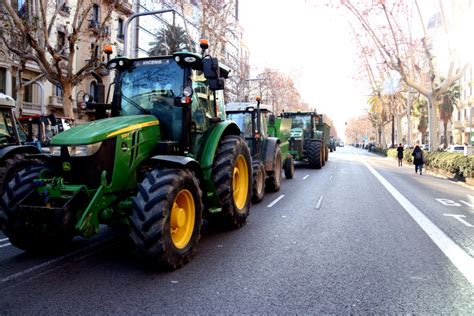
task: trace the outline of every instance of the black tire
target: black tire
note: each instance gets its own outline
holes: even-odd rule
[[[268,192],[275,192],[279,191],[281,186],[282,172],[282,163],[281,150],[278,144],[276,144],[273,155],[273,159],[274,163],[273,164],[273,170],[270,172],[268,172],[268,176],[266,180],[266,187]]]
[[[3,159],[0,163],[0,197],[3,196],[4,189],[19,170],[23,169],[29,165],[32,161],[35,163],[41,163],[37,159],[33,160],[25,159],[26,153],[22,152],[20,153],[16,153],[10,157]]]
[[[317,141],[310,141],[308,145],[308,154],[307,152],[308,160],[309,162],[312,167],[317,169],[321,169],[322,165],[321,144],[321,142]]]
[[[252,198],[252,204],[256,204],[262,201],[265,193],[265,183],[266,175],[265,168],[262,162],[257,160],[255,160],[252,164],[253,175]]]
[[[16,247],[26,251],[37,252],[55,252],[64,250],[70,243],[74,236],[74,225],[75,216],[71,216],[69,221],[60,226],[51,224],[37,223],[24,220],[19,214],[18,203],[25,197],[34,190],[33,180],[38,179],[41,171],[50,168],[45,164],[32,161],[29,161],[29,165],[17,172],[13,179],[6,185],[4,185],[4,192],[2,198],[2,207],[0,210],[0,222],[5,235],[9,237],[10,243]]]
[[[217,196],[220,202],[222,210],[215,217],[218,225],[222,225],[226,228],[238,228],[246,224],[246,220],[249,214],[252,191],[252,175],[250,151],[244,140],[238,136],[232,135],[227,135],[222,138],[217,149],[214,159],[211,177],[217,192]],[[236,171],[241,164],[243,169],[242,172],[246,173],[246,178],[244,174],[236,176]],[[234,177],[236,182],[235,185],[239,185],[239,190],[234,190]],[[244,185],[247,180],[247,190],[244,190]]]
[[[284,161],[283,167],[284,169],[285,178],[287,179],[291,179],[295,176],[294,175],[295,170],[293,157],[287,157]]]
[[[177,269],[190,261],[195,252],[200,235],[203,208],[202,199],[202,193],[195,175],[192,171],[185,169],[156,169],[146,173],[142,182],[138,183],[138,193],[133,199],[133,212],[129,218],[131,230],[130,236],[138,249],[145,257],[147,262],[154,266],[167,269]],[[192,200],[193,205],[189,204]]]
[[[329,150],[327,145],[324,146],[325,154],[325,161],[328,161],[329,154]]]

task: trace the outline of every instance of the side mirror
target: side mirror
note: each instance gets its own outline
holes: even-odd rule
[[[275,125],[275,121],[276,119],[274,114],[270,114],[269,117],[269,125]]]
[[[205,78],[209,80],[210,79],[217,79],[220,77],[219,68],[219,63],[217,58],[213,58],[209,56],[207,56],[202,60],[203,64],[203,70]]]
[[[215,79],[208,79],[209,87],[210,90],[212,91],[223,90],[225,86],[225,80],[222,78],[217,78]]]

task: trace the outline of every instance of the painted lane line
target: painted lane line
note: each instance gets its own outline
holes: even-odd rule
[[[2,238],[4,239],[0,239],[0,242],[6,241],[10,239],[8,238]]]
[[[323,195],[321,195],[320,198],[319,198],[317,203],[315,207],[316,210],[319,210],[321,206],[323,198]]]
[[[341,173],[343,173],[344,169],[341,169]]]
[[[465,215],[449,214],[443,214],[444,216],[451,217],[455,218],[466,226],[469,227],[474,227],[474,225],[471,224],[463,219],[463,218],[467,217]]]
[[[266,207],[270,208],[282,199],[285,195],[281,195],[277,198]]]
[[[469,203],[463,200],[461,200],[459,201],[466,205],[472,208],[474,208],[474,201],[473,203]]]
[[[8,243],[0,245],[0,248],[3,248],[11,245],[11,243]]]
[[[331,175],[329,179],[330,180],[332,180],[333,176]]]
[[[474,284],[474,258],[468,254],[433,223],[417,208],[397,190],[371,166],[365,161],[365,160],[360,159],[369,170],[398,202],[405,210],[440,249],[446,256],[473,286]]]
[[[306,180],[309,176],[310,175],[305,175],[302,179],[302,180]]]

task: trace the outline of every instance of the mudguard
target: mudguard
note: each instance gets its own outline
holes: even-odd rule
[[[26,153],[37,154],[41,154],[41,152],[36,146],[28,145],[11,145],[13,146],[8,146],[1,149],[0,150],[0,159],[4,159],[4,157],[6,157],[10,155],[14,155],[16,153]]]
[[[150,158],[152,160],[166,164],[171,165],[176,165],[185,167],[190,169],[195,172],[197,177],[201,180],[202,180],[203,175],[201,169],[201,168],[198,162],[192,158],[184,156],[168,155],[157,155]]]
[[[274,157],[275,147],[280,144],[280,140],[278,138],[272,137],[268,137],[266,140],[265,144],[264,153],[265,153],[264,157],[262,157],[263,162],[264,160],[265,170],[268,171],[273,171],[274,169]]]

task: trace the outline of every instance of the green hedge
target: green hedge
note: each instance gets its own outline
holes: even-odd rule
[[[474,173],[474,156],[465,156],[459,153],[437,152],[431,153],[424,151],[426,158],[426,166],[441,169],[449,172],[458,176],[465,177],[473,177]],[[412,155],[413,149],[404,149],[404,160],[413,163],[413,157]],[[397,158],[397,153],[396,149],[389,149],[386,156],[390,157]]]

